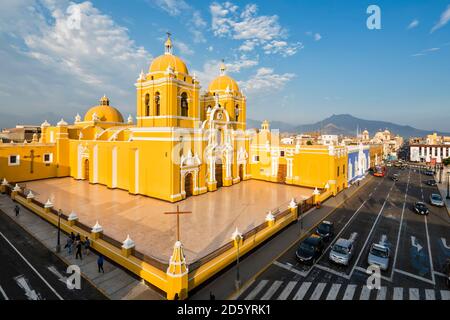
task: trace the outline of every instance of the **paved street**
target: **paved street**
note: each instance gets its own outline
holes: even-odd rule
[[[444,276],[441,272],[445,259],[450,257],[450,223],[446,208],[429,207],[430,213],[427,217],[415,214],[412,210],[415,201],[428,201],[430,194],[438,192],[436,187],[430,187],[423,182],[429,178],[416,169],[412,168],[404,170],[391,167],[386,177],[373,179],[327,218],[335,224],[335,235],[331,242],[326,245],[324,252],[311,268],[298,263],[294,255],[299,243],[298,241],[281,256],[272,262],[239,297],[239,299],[301,299],[316,300],[321,299],[336,300],[368,299],[391,300],[413,299],[446,300],[450,299],[450,290],[445,287]],[[381,285],[380,289],[369,290],[366,284],[368,276],[366,272],[368,251],[372,243],[378,243],[382,238],[391,250],[389,269],[382,272]],[[337,239],[355,237],[355,253],[349,265],[344,268],[329,261],[328,257],[331,246]],[[400,180],[395,182],[390,178],[393,173],[400,173]]]
[[[0,288],[0,300],[65,300],[73,299],[80,300],[105,299],[106,297],[86,280],[81,277],[81,289],[68,289],[66,283],[66,271],[67,265],[58,257],[30,235],[13,221],[7,215],[0,211]]]

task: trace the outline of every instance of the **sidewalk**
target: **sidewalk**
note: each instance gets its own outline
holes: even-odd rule
[[[105,294],[109,299],[116,300],[161,300],[166,298],[150,288],[141,281],[127,272],[117,267],[105,259],[104,268],[105,273],[98,273],[97,266],[97,260],[98,256],[92,251],[86,257],[83,250],[83,257],[82,261],[76,260],[74,251],[70,256],[64,246],[67,239],[67,235],[61,232],[61,251],[58,255],[67,265],[76,264],[80,266],[84,278],[95,286],[99,290]],[[33,236],[51,250],[55,250],[57,235],[57,228],[42,219],[30,211],[21,206],[20,215],[16,217],[13,209],[16,203],[11,200],[7,195],[0,195],[0,210],[12,218]]]
[[[236,277],[236,265],[231,266],[227,270],[192,292],[189,296],[189,300],[209,300],[211,291],[217,300],[235,299],[252,284],[259,274],[263,272],[272,262],[280,256],[298,240],[305,236],[338,207],[351,197],[355,192],[375,178],[369,174],[365,179],[361,181],[360,186],[353,185],[344,191],[324,202],[320,209],[313,208],[305,214],[301,215],[297,223],[293,223],[255,250],[249,254],[240,261],[239,268],[240,279],[242,285],[239,291],[236,291],[234,286]]]
[[[448,172],[450,172],[450,168],[448,168],[444,167],[444,169],[442,173],[442,180],[440,184],[439,181],[439,170],[435,176],[435,180],[437,183],[438,188],[440,192],[441,196],[446,204],[446,208],[450,217],[450,199],[445,198],[447,196]]]

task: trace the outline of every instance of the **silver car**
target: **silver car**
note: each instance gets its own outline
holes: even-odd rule
[[[444,203],[442,197],[438,194],[431,194],[430,199],[430,204],[434,206],[443,207],[444,205]]]
[[[390,251],[388,247],[382,244],[372,244],[368,257],[368,264],[371,265],[376,265],[380,267],[380,269],[385,271],[387,270],[389,265],[389,261]]]
[[[347,266],[349,263],[353,255],[354,250],[353,241],[348,239],[339,238],[332,247],[330,252],[329,255],[329,259],[334,262],[338,264],[341,264]]]

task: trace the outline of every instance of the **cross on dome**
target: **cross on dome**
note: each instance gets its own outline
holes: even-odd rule
[[[171,33],[169,32],[165,33],[167,34],[167,40],[165,42],[165,54],[172,54],[173,45],[172,44],[171,37],[170,39]]]
[[[224,60],[223,58],[220,66],[220,75],[225,75],[226,67],[225,62],[224,64]]]

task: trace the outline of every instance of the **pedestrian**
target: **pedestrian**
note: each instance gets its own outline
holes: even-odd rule
[[[86,236],[84,244],[85,252],[86,257],[89,253],[90,245],[90,241],[88,237]]]
[[[80,258],[81,261],[82,259],[82,251],[81,253],[82,248],[82,244],[81,240],[77,240],[76,243],[76,258],[77,260],[79,256]]]
[[[72,254],[72,250],[73,242],[72,238],[69,236],[67,239],[66,243],[65,248],[67,248],[69,256],[70,255]]]
[[[210,300],[215,300],[215,296],[211,291],[210,294]]]
[[[20,207],[16,204],[14,209],[15,213],[16,218],[18,216],[20,211]]]
[[[81,237],[79,233],[77,233],[76,238],[77,241],[81,241]]]
[[[75,240],[75,235],[72,231],[70,235],[71,241],[71,248],[70,252],[72,253],[72,250],[73,252],[75,248],[75,244],[76,238]]]
[[[102,255],[100,254],[97,260],[98,270],[99,274],[100,272],[104,273],[103,265],[104,261],[104,259]]]

